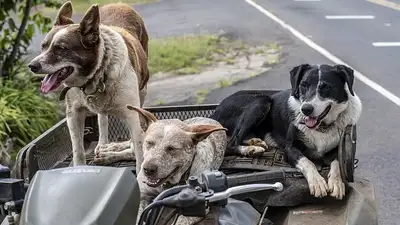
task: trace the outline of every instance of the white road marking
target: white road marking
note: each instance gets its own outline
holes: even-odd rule
[[[282,20],[275,16],[275,15],[256,3],[250,0],[245,0],[248,4],[252,6],[261,12],[265,15],[279,24],[284,28],[289,30],[290,32],[309,46],[333,62],[337,64],[342,64],[347,66],[352,67],[320,46],[286,23]],[[360,72],[353,68],[354,72],[354,76],[367,85],[395,104],[400,106],[400,98],[393,94],[389,91],[383,87],[362,74]]]
[[[398,47],[400,46],[400,42],[373,42],[372,45],[376,47]]]
[[[366,0],[366,1],[389,8],[400,11],[400,4],[395,3],[390,1],[384,0]]]
[[[373,19],[376,17],[372,15],[329,15],[325,16],[326,19],[330,19],[332,20],[337,19],[335,20],[348,19]]]
[[[391,25],[391,23],[385,23],[384,26],[390,27]]]

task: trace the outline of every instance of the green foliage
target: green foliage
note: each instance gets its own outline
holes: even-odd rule
[[[191,35],[187,35],[180,37],[175,37],[159,39],[151,39],[149,42],[149,60],[148,64],[151,74],[159,72],[169,72],[173,71],[179,74],[185,74],[198,73],[202,67],[212,64],[213,60],[213,55],[216,50],[219,49],[220,41],[217,37],[210,35],[203,35],[199,36]]]
[[[7,137],[12,137],[16,139],[16,143],[14,143],[14,150],[18,150],[57,122],[58,116],[57,106],[51,101],[41,96],[38,92],[39,83],[31,80],[32,77],[25,64],[23,57],[27,54],[27,50],[36,32],[48,32],[52,25],[51,18],[42,15],[36,8],[44,6],[49,7],[58,7],[62,5],[54,0],[0,0],[0,143],[4,143]]]
[[[60,7],[61,5],[58,1],[54,0],[1,0],[0,3],[0,77],[11,78],[12,75],[18,73],[14,67],[15,62],[20,61],[22,57],[27,54],[27,49],[30,44],[36,31],[38,31],[45,33],[51,28],[51,18],[44,16],[40,12],[30,13],[35,10],[35,8],[43,5],[47,7]]]
[[[58,120],[57,105],[50,101],[39,95],[38,90],[38,84],[36,84],[27,79],[19,78],[12,80],[3,80],[0,89],[0,139],[3,144],[7,136],[16,137],[15,149],[19,149],[30,141],[55,124]]]

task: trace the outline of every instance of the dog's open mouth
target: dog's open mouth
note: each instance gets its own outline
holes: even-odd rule
[[[157,187],[161,185],[165,182],[170,178],[175,175],[178,171],[180,167],[176,167],[170,174],[163,178],[159,179],[152,179],[148,177],[147,176],[147,181],[145,182],[148,186],[153,187]]]
[[[317,117],[313,117],[307,116],[303,119],[303,123],[310,129],[312,129],[316,128],[327,115],[329,112],[331,108],[331,105],[328,105],[325,110]]]
[[[66,67],[65,67],[59,70],[54,73],[46,75],[46,76],[42,81],[41,90],[43,93],[47,93],[57,88],[61,85],[61,82],[70,76],[74,70],[74,68],[70,66]]]

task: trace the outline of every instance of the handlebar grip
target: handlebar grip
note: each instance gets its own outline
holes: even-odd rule
[[[249,184],[256,183],[271,183],[280,182],[284,183],[285,181],[285,172],[282,170],[276,170],[272,171],[255,172],[251,174],[235,175],[231,175],[227,177],[227,179],[228,187],[232,187],[236,186]]]

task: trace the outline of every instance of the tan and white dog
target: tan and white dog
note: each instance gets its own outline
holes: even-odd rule
[[[99,142],[95,150],[97,162],[107,163],[122,159],[132,159],[135,155],[139,166],[142,159],[142,139],[144,134],[140,124],[140,119],[138,113],[126,108],[127,103],[139,107],[143,105],[144,99],[147,92],[147,82],[149,78],[147,63],[147,51],[148,35],[143,21],[140,15],[128,5],[121,3],[111,4],[103,6],[93,5],[89,8],[79,24],[75,24],[72,20],[72,4],[70,1],[63,4],[59,11],[54,25],[42,42],[42,52],[30,62],[29,67],[35,74],[48,74],[42,82],[41,91],[47,93],[56,89],[62,84],[65,86],[60,97],[66,96],[66,115],[72,143],[73,157],[73,166],[86,164],[86,160],[83,143],[84,124],[86,115],[89,111],[98,115],[99,135]],[[108,144],[108,115],[114,115],[126,121],[131,134],[131,142]]]
[[[136,177],[140,187],[141,197],[139,216],[144,208],[159,194],[168,187],[172,187],[177,185],[182,182],[185,183],[190,176],[197,176],[201,182],[201,173],[208,171],[219,169],[223,161],[227,142],[226,128],[222,127],[220,123],[212,119],[201,117],[195,117],[182,121],[178,119],[167,119],[159,120],[151,113],[141,108],[128,105],[127,108],[133,111],[139,112],[146,120],[148,125],[143,144],[144,160],[141,166],[141,170]],[[192,225],[197,224],[204,218],[198,217],[190,217],[180,216],[175,224],[184,225]]]

